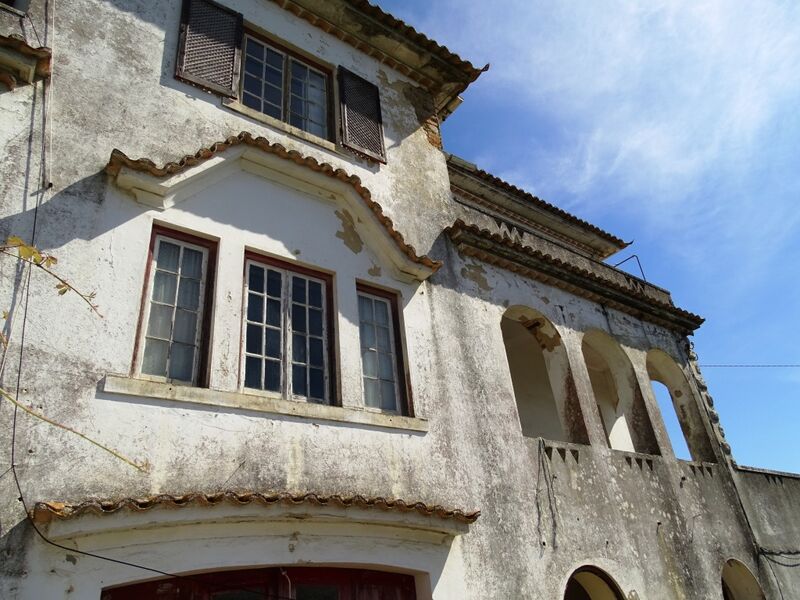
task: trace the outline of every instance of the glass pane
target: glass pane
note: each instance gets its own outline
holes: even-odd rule
[[[247,319],[259,323],[263,323],[263,304],[264,300],[263,296],[252,293],[248,294]]]
[[[363,375],[366,377],[378,377],[377,352],[370,350],[362,350],[362,361]]]
[[[295,275],[292,279],[292,300],[295,302],[306,303],[306,280]]]
[[[313,366],[323,366],[323,347],[322,340],[317,338],[309,338],[309,364]]]
[[[152,299],[155,301],[174,305],[177,286],[177,276],[173,274],[160,271],[156,271],[153,284]]]
[[[324,89],[325,85],[325,77],[321,74],[310,70],[308,74],[308,80],[310,85],[318,89]]]
[[[283,60],[283,55],[273,50],[268,48],[267,51],[267,63],[272,66],[278,69],[282,70]]]
[[[178,245],[161,240],[159,244],[157,263],[158,269],[167,270],[174,272],[178,272],[178,263],[180,251],[180,247]]]
[[[366,323],[362,322],[360,326],[361,346],[365,348],[375,348],[375,329],[373,325]]]
[[[267,301],[267,323],[274,326],[279,327],[281,323],[281,305],[279,300],[269,298]]]
[[[256,110],[261,110],[261,99],[248,93],[244,93],[243,98],[244,103],[246,107],[252,108]]]
[[[308,315],[309,323],[309,332],[314,335],[322,335],[322,310],[309,309]]]
[[[146,374],[160,376],[166,376],[166,367],[168,351],[169,346],[168,342],[151,339],[147,339],[145,347],[142,365],[142,372]]]
[[[263,108],[262,112],[276,119],[282,119],[281,109],[282,108],[267,104]]]
[[[265,72],[266,77],[266,81],[271,84],[282,89],[283,78],[281,70],[278,70],[270,66],[267,66]]]
[[[306,130],[310,133],[319,137],[323,138],[327,137],[327,133],[326,129],[324,125],[311,122],[308,122]]]
[[[308,100],[313,103],[325,108],[326,102],[325,90],[320,88],[312,86],[308,88]]]
[[[202,252],[189,248],[184,248],[181,271],[181,276],[199,279],[202,277],[202,266],[203,256]]]
[[[317,123],[321,123],[325,120],[324,107],[318,104],[308,103],[308,118]]]
[[[280,88],[266,84],[264,87],[264,99],[268,102],[280,107],[282,100],[282,96]]]
[[[278,298],[281,297],[281,279],[282,281],[281,273],[269,269],[267,277],[267,291],[268,295]]]
[[[324,399],[324,377],[322,369],[312,369],[309,370],[310,386],[309,396],[313,398]]]
[[[387,303],[382,301],[375,301],[375,322],[379,324],[387,327],[389,322],[388,317],[388,310]]]
[[[266,360],[265,362],[265,382],[264,389],[269,391],[278,392],[280,391],[281,378],[280,367],[280,363],[276,361]]]
[[[183,344],[173,344],[170,349],[169,372],[169,377],[173,379],[184,381],[192,381],[194,355],[195,347]]]
[[[251,74],[258,77],[261,77],[263,73],[263,63],[256,59],[252,57],[248,56],[245,62],[245,70],[246,74]],[[245,79],[248,80],[247,76]]]
[[[174,341],[195,345],[196,342],[197,322],[197,313],[178,309],[175,314],[175,318],[173,336]]]
[[[147,330],[147,335],[164,339],[170,339],[172,327],[173,308],[168,306],[159,305],[155,304],[151,304],[151,308]]]
[[[292,353],[293,361],[303,363],[307,362],[306,337],[301,334],[294,334],[292,337]]]
[[[197,310],[199,306],[200,292],[200,282],[195,279],[188,279],[181,276],[179,287],[177,304],[179,307],[186,308],[193,310]]]
[[[248,290],[263,293],[264,289],[264,270],[261,266],[250,265],[248,275]]]
[[[322,287],[320,283],[313,281],[308,281],[308,305],[315,307],[322,307]]]
[[[301,584],[295,585],[296,600],[339,600],[339,595],[337,586],[333,585]]]
[[[385,410],[396,410],[397,408],[395,396],[395,391],[394,382],[388,381],[381,381],[381,408]]]
[[[268,328],[266,331],[266,348],[265,355],[270,357],[277,358],[281,358],[281,334],[280,330],[272,329]]]
[[[394,380],[394,362],[391,355],[388,354],[380,353],[378,357],[379,367],[379,376],[381,379]]]
[[[292,114],[290,118],[290,124],[301,129],[304,127],[304,121],[302,117],[298,115],[294,114]]]
[[[263,351],[263,328],[257,325],[248,324],[246,328],[246,352],[262,355]]]
[[[292,304],[292,327],[294,331],[301,332],[305,333],[306,329],[306,309],[303,305],[297,304]]]
[[[245,387],[256,389],[261,389],[261,358],[247,356],[245,364]]]
[[[291,90],[292,94],[299,96],[305,96],[305,83],[301,80],[292,77],[291,84]]]
[[[359,301],[359,317],[361,321],[373,321],[373,314],[372,299],[364,296],[359,295],[358,299]]]
[[[304,103],[302,99],[294,95],[291,97],[291,101],[290,105],[292,113],[302,117],[305,115]]]
[[[365,405],[376,408],[380,408],[381,406],[379,394],[379,382],[378,380],[363,378],[364,383]]]
[[[246,54],[253,56],[260,60],[263,60],[264,52],[264,46],[248,37],[246,47]]]
[[[388,328],[384,327],[377,327],[377,346],[379,350],[386,351],[390,351],[390,339],[389,332]]]
[[[244,80],[244,90],[249,93],[259,97],[261,96],[262,88],[262,84],[261,79],[251,75],[246,74]]]
[[[307,67],[293,60],[291,62],[291,73],[293,77],[300,79],[305,80],[308,71]]]
[[[294,394],[303,396],[307,395],[306,384],[306,367],[304,366],[292,365],[292,385]]]

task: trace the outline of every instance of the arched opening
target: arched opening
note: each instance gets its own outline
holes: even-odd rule
[[[618,343],[605,333],[593,329],[584,335],[582,350],[602,425],[604,429],[609,446],[613,449],[653,454],[659,453],[655,437],[631,363]]]
[[[742,563],[734,559],[728,559],[722,570],[721,582],[724,600],[765,600],[765,596],[757,580],[746,566]]]
[[[557,441],[587,443],[588,439],[576,396],[572,390],[573,383],[568,361],[560,336],[551,322],[538,312],[526,307],[516,306],[508,309],[501,320],[501,328],[522,432],[525,437],[540,437]]]
[[[568,580],[563,600],[625,600],[614,580],[604,572],[593,567],[582,567],[574,572]]]
[[[661,350],[651,350],[647,355],[647,369],[653,391],[658,403],[676,457],[699,461],[714,462],[715,458],[711,443],[695,397],[684,374],[672,358]]]

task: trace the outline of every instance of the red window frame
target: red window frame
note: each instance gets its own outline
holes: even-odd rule
[[[325,286],[325,319],[327,331],[327,348],[329,393],[330,405],[335,406],[341,406],[338,390],[336,351],[336,335],[334,301],[334,283],[332,274],[263,254],[250,250],[246,250],[243,267],[243,297],[246,292],[247,280],[247,264],[249,260],[254,262],[322,280]],[[243,389],[244,381],[243,377],[245,356],[244,351],[244,328],[242,328],[240,336],[240,358],[238,388]],[[246,321],[246,315],[242,313],[242,321]]]
[[[203,314],[201,326],[199,353],[200,352],[196,387],[208,387],[210,375],[210,346],[211,316],[213,304],[218,242],[212,239],[205,238],[163,225],[154,223],[152,227],[151,236],[149,243],[141,295],[139,316],[136,331],[130,376],[135,377],[138,373],[138,367],[143,357],[143,328],[149,304],[150,281],[156,240],[158,236],[170,238],[205,248],[208,252]]]
[[[358,281],[356,285],[357,293],[361,292],[382,298],[388,301],[392,312],[392,324],[393,328],[397,374],[400,394],[399,402],[402,416],[414,417],[412,390],[409,373],[406,368],[406,364],[398,299],[400,294]]]

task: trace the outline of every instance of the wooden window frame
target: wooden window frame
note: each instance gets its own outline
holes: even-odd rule
[[[217,241],[192,234],[163,225],[153,223],[148,249],[140,302],[140,306],[130,376],[149,380],[170,382],[176,385],[183,385],[193,387],[208,387],[210,376],[210,340],[217,257]],[[197,372],[193,383],[145,374],[140,371],[144,355],[144,343],[149,316],[150,294],[153,283],[154,252],[158,238],[173,239],[178,242],[203,248],[206,252],[206,268],[204,288],[202,296],[202,313],[198,347]]]
[[[333,69],[318,62],[292,49],[270,37],[245,25],[240,48],[240,55],[238,91],[238,102],[249,109],[271,118],[276,118],[245,105],[243,101],[244,87],[244,72],[246,60],[246,46],[248,37],[252,38],[262,44],[269,47],[283,55],[282,110],[280,122],[297,129],[311,136],[318,137],[316,134],[291,124],[290,119],[291,82],[290,61],[294,60],[316,71],[324,77],[326,82],[325,99],[326,104],[325,111],[326,119],[325,136],[320,138],[335,143],[334,135],[335,131],[334,82]]]
[[[394,345],[394,352],[396,364],[397,379],[396,383],[399,393],[398,397],[399,411],[400,415],[414,418],[415,415],[410,377],[407,366],[403,333],[402,315],[399,309],[399,293],[381,288],[368,283],[357,281],[356,286],[357,296],[362,293],[369,296],[373,296],[388,301],[391,312],[392,329]],[[362,370],[361,376],[362,395],[363,393],[363,366],[360,358],[359,363]],[[392,412],[369,408],[383,413]]]
[[[325,332],[324,342],[327,347],[323,349],[327,360],[326,371],[328,400],[324,405],[341,406],[338,390],[336,351],[336,315],[334,297],[334,278],[333,274],[318,270],[251,250],[245,250],[243,273],[242,313],[240,335],[240,352],[237,389],[243,393],[253,394],[272,398],[312,403],[307,396],[299,396],[289,393],[288,379],[291,375],[291,357],[286,354],[287,343],[285,328],[282,324],[282,373],[287,385],[283,385],[280,392],[274,392],[245,387],[245,350],[247,317],[246,313],[248,286],[248,265],[252,262],[267,267],[272,267],[284,271],[290,275],[294,273],[323,282],[325,299],[323,307],[325,312],[324,318]],[[291,298],[283,299],[288,307],[291,303]]]

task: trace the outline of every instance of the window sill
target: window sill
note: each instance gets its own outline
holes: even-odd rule
[[[226,98],[222,100],[223,105],[232,110],[260,122],[329,151],[344,155],[346,154],[333,142],[327,139],[314,135],[280,120],[250,108],[233,99]]]
[[[159,399],[218,407],[223,407],[318,420],[339,422],[364,425],[375,427],[412,431],[424,433],[428,431],[428,422],[424,419],[368,411],[345,407],[323,405],[272,398],[253,394],[221,391],[132,378],[125,376],[107,374],[102,383],[102,391],[106,393]]]

